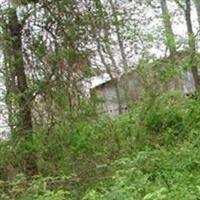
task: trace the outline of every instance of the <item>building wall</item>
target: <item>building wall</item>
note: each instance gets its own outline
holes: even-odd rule
[[[102,102],[98,107],[98,113],[102,113],[107,114],[112,118],[118,115],[119,113],[119,107],[117,99],[116,91],[114,85],[111,80],[95,88],[95,91],[97,95],[102,101]],[[132,73],[128,75],[128,79],[127,81],[127,77],[123,76],[121,78],[118,82],[118,85],[120,89],[120,97],[124,113],[127,109],[127,108],[125,96],[125,88],[128,80],[128,94],[129,100],[136,101],[138,101],[142,95],[142,93],[144,90],[144,84],[143,82],[136,72]],[[182,79],[181,77],[178,79],[169,81],[169,82],[163,84],[156,82],[152,82],[152,86],[150,85],[152,91],[159,90],[162,92],[168,91],[179,90],[183,91],[183,93],[191,93],[195,91],[194,82],[192,75],[190,71],[189,71],[182,73]]]
[[[110,117],[114,117],[119,114],[119,106],[117,98],[116,91],[115,87],[112,81],[109,81],[95,88],[95,91],[97,96],[102,102],[98,107],[98,113],[102,113],[109,114]],[[129,90],[128,93],[129,100],[133,100],[134,101],[138,100],[140,95],[141,89],[141,85],[139,82],[139,81],[136,76],[132,74],[128,79]],[[122,111],[125,112],[127,111],[127,107],[125,95],[125,88],[127,84],[127,80],[123,77],[118,81],[118,85],[120,92],[120,100],[122,108]]]
[[[115,87],[111,80],[110,82],[104,84],[96,88],[95,89],[96,94],[98,98],[102,101],[98,107],[98,113],[103,114],[109,114],[110,117],[114,117],[119,114],[119,106],[118,102]],[[124,103],[123,103],[124,111],[126,106]],[[122,94],[122,92],[119,93]]]

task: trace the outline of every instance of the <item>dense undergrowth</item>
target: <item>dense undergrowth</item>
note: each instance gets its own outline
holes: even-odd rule
[[[168,93],[152,100],[146,99],[139,103],[132,105],[128,114],[124,114],[113,120],[108,118],[88,120],[79,123],[71,128],[66,120],[54,126],[50,132],[44,134],[43,130],[35,131],[32,142],[22,141],[13,143],[12,141],[2,141],[0,148],[1,165],[0,176],[2,181],[0,183],[0,199],[5,200],[53,200],[77,199],[88,200],[159,200],[163,199],[178,200],[197,200],[200,196],[200,145],[199,141],[200,137],[199,133],[200,129],[200,102],[198,96],[190,98],[177,93]],[[33,175],[29,176],[23,174],[23,161],[30,152],[36,157],[38,173]]]

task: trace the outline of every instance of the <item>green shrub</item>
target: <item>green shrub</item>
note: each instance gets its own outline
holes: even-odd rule
[[[200,127],[200,101],[196,98],[188,98],[178,93],[168,93],[161,96],[144,98],[142,102],[135,103],[129,113],[121,115],[115,119],[104,117],[90,121],[86,120],[81,120],[77,123],[70,124],[68,119],[62,121],[56,124],[48,130],[39,128],[34,132],[32,141],[25,140],[17,141],[11,140],[5,141],[0,143],[1,170],[0,172],[1,180],[8,180],[0,183],[1,199],[17,199],[21,200],[42,199],[71,199],[96,200],[147,199],[196,199],[199,194],[200,178],[198,172],[200,165],[200,148],[199,141],[200,137],[199,133]],[[37,170],[41,177],[18,176],[13,180],[16,175],[24,172],[24,162],[29,155],[33,155],[36,159]],[[66,176],[69,177],[63,182],[59,180]]]
[[[112,178],[110,183],[107,181],[98,188],[91,190],[87,192],[85,198],[89,200],[97,199],[98,200],[124,200],[122,199],[132,200],[136,199],[140,200],[159,200],[170,199],[193,200],[198,199],[200,192],[199,188],[200,182],[200,176],[198,172],[200,160],[200,155],[199,157],[200,150],[191,145],[185,144],[184,145],[169,149],[165,149],[165,148],[158,150],[147,149],[146,151],[136,153],[135,157],[121,159],[115,162],[113,167],[116,167],[116,173]]]
[[[0,198],[3,200],[53,200],[51,199],[60,200],[71,199],[70,194],[64,187],[64,183],[67,181],[66,177],[57,177],[53,178],[47,177],[48,178],[36,177],[31,180],[31,181],[26,178],[23,174],[18,174],[14,180],[7,183],[8,182],[1,182],[0,187],[1,191]]]

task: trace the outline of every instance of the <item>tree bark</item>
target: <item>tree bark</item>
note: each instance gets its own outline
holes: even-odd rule
[[[193,0],[195,5],[196,10],[198,18],[198,19],[199,29],[200,27],[200,0]]]
[[[168,9],[166,0],[160,0],[162,13],[163,18],[163,22],[165,30],[166,40],[167,47],[169,48],[170,54],[173,57],[176,52],[176,46],[175,37],[173,32],[172,25]]]
[[[195,62],[196,45],[196,41],[193,30],[191,18],[191,1],[189,0],[185,0],[186,5],[185,14],[185,18],[187,26],[188,37],[188,41],[190,50],[191,57],[190,59],[190,63],[192,68],[191,68],[195,84],[196,90],[199,90],[199,80],[198,69]]]
[[[112,14],[113,15],[115,22],[115,30],[117,37],[118,42],[121,56],[122,60],[122,62],[124,70],[125,79],[128,80],[125,83],[124,88],[125,94],[125,98],[127,106],[128,109],[129,99],[129,83],[128,72],[129,74],[128,64],[125,51],[123,39],[120,32],[120,26],[119,22],[120,23],[118,19],[117,12],[115,6],[113,2],[113,0],[109,0],[110,6],[111,4]]]
[[[28,87],[26,78],[25,69],[23,58],[22,45],[22,29],[21,25],[18,20],[17,13],[15,8],[11,8],[8,12],[8,31],[10,39],[8,47],[10,49],[8,50],[10,54],[6,56],[8,57],[9,55],[10,59],[10,68],[11,76],[15,78],[12,80],[16,86],[16,93],[13,95],[17,95],[17,103],[16,101],[17,106],[16,106],[18,111],[17,116],[17,123],[16,125],[17,133],[16,137],[27,137],[31,136],[32,128],[33,130],[31,111],[30,101],[30,97],[28,94]]]
[[[122,105],[121,101],[120,92],[117,79],[114,77],[113,76],[113,75],[110,68],[106,62],[103,55],[101,51],[100,43],[101,42],[97,41],[98,52],[102,62],[106,69],[106,71],[110,77],[110,78],[113,83],[115,90],[117,100],[118,106],[118,112],[121,114],[123,111]],[[109,57],[112,57],[111,51],[108,48],[109,53],[108,51]],[[112,60],[112,65],[113,63],[113,58]],[[115,61],[114,62],[115,64]]]
[[[116,95],[116,98],[118,106],[118,112],[122,114],[123,110],[121,98],[119,85],[117,80],[113,75],[113,73],[111,67],[107,64],[103,54],[102,53],[102,48],[104,45],[105,49],[104,49],[108,55],[110,60],[111,60],[112,66],[117,73],[118,68],[117,65],[117,64],[113,55],[109,43],[109,39],[110,41],[109,35],[108,28],[106,24],[107,23],[104,15],[103,6],[101,0],[97,0],[96,3],[96,8],[98,12],[101,23],[101,27],[97,27],[94,21],[93,20],[93,25],[95,29],[95,32],[93,33],[95,40],[96,38],[97,45],[97,49],[100,57],[103,64],[106,69],[106,71],[110,77],[110,78],[113,83]],[[101,43],[100,38],[101,38],[100,29],[103,29],[104,35],[105,36],[102,36],[104,41],[103,45],[99,44]],[[97,35],[96,33],[97,31]]]

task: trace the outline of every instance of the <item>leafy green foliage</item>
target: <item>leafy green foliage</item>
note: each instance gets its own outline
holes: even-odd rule
[[[89,191],[86,195],[87,199],[112,199],[119,200],[126,199],[130,200],[135,199],[155,200],[168,199],[197,199],[200,194],[199,187],[199,177],[198,168],[200,160],[199,153],[199,149],[189,144],[181,144],[183,145],[168,149],[162,148],[154,150],[152,149],[148,149],[138,152],[134,157],[121,159],[115,162],[114,165],[117,169],[115,174],[112,179],[112,183],[108,185],[105,184],[97,189]]]
[[[199,127],[199,110],[200,104],[198,99],[198,95],[194,98],[188,98],[176,93],[169,93],[156,99],[153,103],[149,104],[149,99],[134,105],[132,110],[128,114],[122,115],[113,120],[106,118],[90,121],[84,120],[74,123],[72,128],[67,120],[57,124],[47,133],[41,130],[34,133],[32,142],[22,141],[12,144],[12,141],[1,143],[1,155],[7,154],[6,157],[1,156],[1,175],[2,179],[10,177],[12,181],[6,182],[1,182],[1,199],[60,199],[106,200],[137,199],[153,200],[158,199],[196,199],[199,195],[200,178],[198,171],[200,163]],[[42,176],[29,178],[22,175],[16,175],[20,172],[23,172],[23,162],[26,156],[32,154],[37,158],[37,168]],[[16,170],[13,175],[9,169],[8,165]]]
[[[162,59],[155,60],[151,52],[154,45],[159,46],[156,41],[162,38],[162,30],[150,32],[140,29],[140,23],[145,25],[144,15],[139,21],[135,19],[135,13],[130,12],[134,30],[129,25],[128,19],[123,13],[129,13],[126,9],[122,11],[118,3],[110,0],[105,4],[99,0],[87,1],[62,0],[58,1],[20,0],[11,0],[8,10],[1,6],[1,44],[5,66],[2,72],[5,77],[6,92],[5,96],[12,135],[8,140],[0,142],[0,199],[5,200],[51,200],[74,199],[91,200],[153,200],[174,199],[197,200],[200,195],[200,176],[198,170],[200,166],[200,148],[199,141],[200,119],[200,103],[198,93],[189,99],[178,92],[183,71],[192,69],[199,66],[200,54],[193,52],[176,52],[175,38],[171,27],[171,19],[166,8],[163,9],[163,20],[165,27],[166,45],[170,50],[170,56]],[[129,71],[129,53],[124,49],[130,46],[130,53],[133,49],[138,56],[141,52],[142,59],[137,68],[138,83],[142,82],[140,102],[136,102],[131,105],[128,113],[122,114],[114,119],[104,116],[97,116],[97,110],[101,99],[94,95],[89,101],[83,94],[80,86],[83,79],[96,75],[91,66],[93,62],[97,64],[96,73],[100,72],[98,59],[96,53],[99,55],[107,73],[112,74],[113,68],[117,72],[118,65],[124,65],[124,71]],[[140,15],[139,7],[144,8],[139,0],[134,6]],[[189,45],[195,42],[195,38],[189,36]],[[177,92],[165,92],[171,89],[172,84]],[[121,88],[126,92],[129,84],[124,84],[127,88]],[[114,30],[117,37],[111,36]],[[122,55],[116,59],[115,55]]]
[[[69,197],[70,197],[70,193],[62,188],[57,186],[57,190],[54,185],[54,184],[61,185],[65,182],[66,178],[67,177],[51,178],[49,177],[45,178],[39,177],[35,177],[31,182],[27,180],[25,176],[22,174],[18,174],[15,179],[7,184],[3,182],[1,182],[0,189],[1,189],[1,193],[0,197],[4,200],[8,199],[17,200],[49,200],[53,199],[58,200],[63,200]],[[9,193],[7,194],[3,192],[7,189],[9,189]],[[50,188],[54,187],[54,190],[50,189]]]

